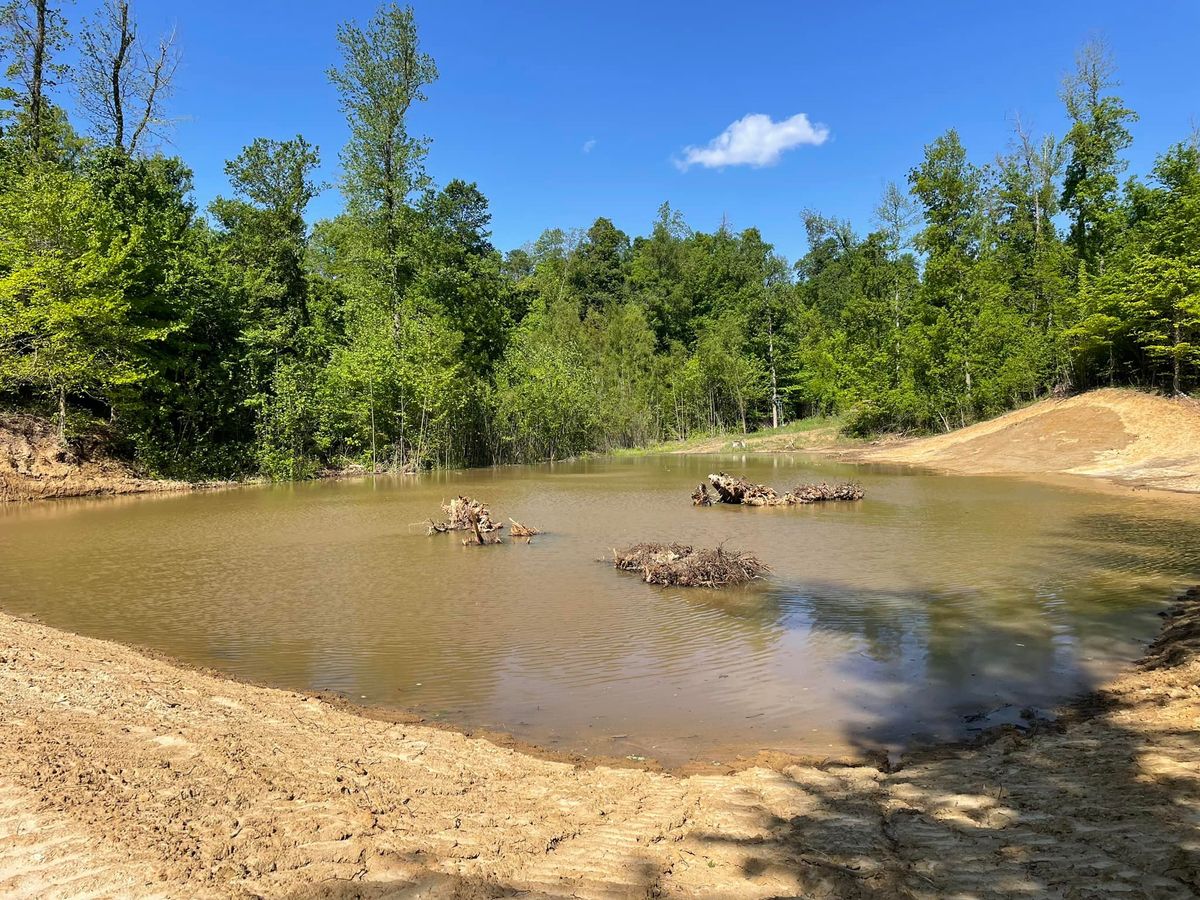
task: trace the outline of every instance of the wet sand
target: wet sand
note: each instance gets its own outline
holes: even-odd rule
[[[243,684],[157,661],[127,648],[0,615],[0,882],[4,896],[558,897],[722,896],[939,897],[1097,896],[1180,897],[1200,888],[1200,606],[1193,599],[1142,664],[1066,715],[1059,724],[1032,734],[1004,733],[978,749],[946,748],[911,757],[894,773],[870,766],[789,766],[685,777],[633,769],[554,762],[444,730],[368,718],[310,696]]]

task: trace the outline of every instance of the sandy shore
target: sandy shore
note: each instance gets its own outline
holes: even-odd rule
[[[573,897],[713,896],[717,897],[1190,896],[1200,889],[1200,608],[1194,599],[1143,664],[1054,728],[1030,735],[1010,733],[979,749],[927,752],[891,774],[869,766],[792,767],[684,777],[625,768],[581,767],[537,758],[448,731],[367,718],[312,697],[237,682],[173,666],[124,647],[0,616],[0,896]]]

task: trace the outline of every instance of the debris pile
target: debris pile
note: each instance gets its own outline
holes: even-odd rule
[[[831,501],[854,501],[861,500],[864,496],[864,492],[860,485],[852,483],[838,483],[831,485],[824,482],[797,485],[792,491],[785,495],[785,499],[790,498],[790,502],[798,504]]]
[[[753,483],[742,477],[729,475],[723,472],[709,475],[709,481],[715,489],[721,502],[729,504],[740,504],[754,506],[779,505],[782,500],[773,489],[767,486]]]
[[[448,503],[444,503],[441,508],[448,518],[444,522],[429,521],[429,535],[458,530],[477,530],[482,533],[489,533],[503,529],[503,524],[494,522],[486,505],[481,502],[465,496],[457,496]]]
[[[797,505],[828,501],[855,501],[863,498],[864,492],[860,485],[849,483],[829,483],[801,484],[781,495],[768,486],[753,483],[742,477],[729,475],[723,472],[709,475],[709,481],[716,491],[718,500],[723,503],[756,506],[778,506]],[[712,501],[705,485],[701,484],[692,495],[693,505],[710,506]]]
[[[714,549],[698,549],[683,544],[639,543],[623,550],[613,550],[615,568],[641,574],[645,582],[660,585],[691,587],[719,587],[742,584],[762,577],[771,570],[751,553],[718,547]]]
[[[452,531],[468,531],[472,534],[463,540],[463,545],[489,545],[503,543],[502,535],[495,533],[505,529],[505,525],[492,519],[489,507],[480,501],[461,495],[454,498],[448,503],[443,503],[441,508],[447,517],[444,521],[429,520],[426,531],[430,535],[446,533]],[[523,525],[510,517],[510,535],[515,538],[528,538],[543,533],[535,527]]]

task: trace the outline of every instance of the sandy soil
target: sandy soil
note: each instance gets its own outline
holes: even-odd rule
[[[329,897],[1033,897],[1182,897],[1200,889],[1200,604],[1193,598],[1170,623],[1143,665],[1048,729],[1027,736],[1010,731],[978,749],[948,749],[912,757],[896,773],[865,766],[791,767],[685,777],[626,768],[576,766],[542,759],[448,731],[363,717],[317,698],[234,682],[148,658],[131,649],[0,616],[0,896]]]
[[[912,464],[958,474],[1068,474],[1102,477],[1130,485],[1190,492],[1200,491],[1200,402],[1184,398],[1172,399],[1125,389],[1101,389],[1067,399],[1044,401],[991,420],[943,435],[910,442],[887,443],[855,453],[854,459]]]
[[[900,463],[953,474],[1070,475],[1104,478],[1128,486],[1200,493],[1200,402],[1186,398],[1171,399],[1129,389],[1108,388],[1061,400],[1044,400],[996,418],[942,435],[913,440],[891,435],[869,442],[847,438],[831,425],[796,433],[750,435],[739,440],[720,436],[676,451],[682,453],[809,451],[836,455],[849,461]]]
[[[33,500],[81,496],[188,490],[191,486],[186,483],[139,478],[125,466],[112,458],[94,441],[78,441],[66,448],[59,443],[56,429],[47,421],[32,416],[16,414],[0,414],[0,502]]]

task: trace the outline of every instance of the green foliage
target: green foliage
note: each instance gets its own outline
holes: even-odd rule
[[[0,199],[0,324],[0,385],[9,390],[24,387],[59,398],[61,424],[67,397],[81,395],[102,401],[110,391],[145,379],[148,344],[166,337],[171,327],[148,320],[134,290],[144,231],[139,227],[121,230],[116,212],[89,181],[56,167],[38,167],[11,183]]]
[[[60,421],[101,416],[144,470],[188,479],[253,474],[290,480],[349,463],[393,469],[561,458],[589,451],[613,452],[732,429],[779,428],[809,416],[835,416],[851,434],[949,429],[1053,392],[1116,381],[1188,390],[1200,374],[1200,150],[1182,143],[1159,158],[1149,181],[1118,185],[1133,114],[1112,93],[1112,67],[1101,47],[1086,47],[1062,93],[1071,127],[1063,141],[1017,129],[1012,145],[989,165],[977,165],[954,130],[934,139],[908,175],[908,189],[888,184],[871,231],[806,210],[807,252],[792,266],[754,228],[695,231],[665,202],[645,235],[631,238],[602,216],[584,230],[549,229],[530,245],[501,255],[491,242],[488,200],[475,184],[458,178],[435,187],[422,167],[428,141],[410,130],[409,114],[438,71],[421,46],[413,10],[386,2],[364,28],[350,22],[338,31],[341,62],[330,73],[351,130],[342,154],[344,211],[309,227],[320,155],[305,139],[255,139],[225,167],[231,190],[199,216],[191,199],[191,174],[181,160],[82,141],[51,97],[67,42],[64,19],[42,0],[18,0],[0,8],[0,43],[8,53],[10,107],[0,141],[0,401],[58,412]],[[27,25],[40,8],[50,28],[37,63]]]

